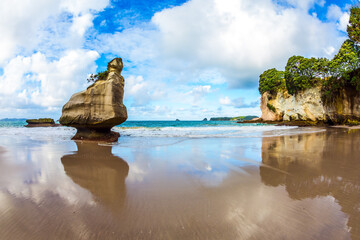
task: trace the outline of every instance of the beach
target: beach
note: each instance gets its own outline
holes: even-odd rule
[[[303,128],[279,126],[221,124],[209,126],[180,123],[141,128],[141,124],[130,124],[122,128],[113,128],[122,135],[116,144],[72,141],[75,130],[67,127],[29,129],[10,126],[0,128],[0,239],[360,239],[360,165],[359,130],[312,127]]]

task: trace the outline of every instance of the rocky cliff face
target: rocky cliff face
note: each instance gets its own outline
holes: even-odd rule
[[[345,89],[334,99],[332,99],[330,103],[323,103],[321,96],[321,89],[319,86],[299,92],[293,96],[286,91],[280,89],[275,96],[268,92],[264,93],[261,97],[262,120],[267,121],[320,121],[336,123],[342,123],[348,119],[360,119],[360,96],[350,89]]]
[[[114,58],[108,65],[108,75],[106,79],[97,81],[82,92],[76,93],[72,96],[68,102],[64,105],[60,122],[63,125],[69,126],[77,128],[77,133],[73,139],[101,140],[112,141],[117,141],[119,134],[117,133],[111,132],[111,128],[124,122],[127,118],[127,112],[126,108],[123,104],[124,86],[124,79],[121,75],[121,73],[123,66],[121,58]]]

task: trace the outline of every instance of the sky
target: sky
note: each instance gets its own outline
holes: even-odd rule
[[[30,118],[51,117],[57,120],[61,115],[62,106],[69,100],[72,94],[85,89],[89,85],[86,80],[90,74],[106,70],[107,63],[115,57],[122,57],[124,65],[125,90],[124,103],[128,110],[128,120],[200,120],[213,117],[251,115],[261,115],[258,87],[259,74],[272,67],[283,70],[289,57],[296,55],[332,58],[347,37],[346,28],[349,18],[349,9],[358,0],[172,0],[0,0],[0,118]]]

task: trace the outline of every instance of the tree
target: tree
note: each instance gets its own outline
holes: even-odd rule
[[[350,17],[349,24],[347,28],[348,35],[350,39],[351,40],[356,43],[360,43],[360,8],[358,7],[352,7],[350,11]]]
[[[284,72],[282,71],[278,71],[277,69],[273,68],[268,70],[267,70],[263,73],[260,75],[259,86],[259,92],[262,94],[268,91],[273,94],[275,94],[279,88],[283,85],[284,81]]]
[[[360,82],[359,71],[360,63],[354,42],[350,40],[346,40],[342,45],[339,51],[330,62],[329,66],[330,72],[330,77],[323,82],[322,89],[322,96],[324,102],[330,102],[340,93],[342,89],[346,88],[350,88],[355,89],[358,91],[360,90]]]
[[[320,70],[326,65],[324,60],[320,61],[316,58],[312,58],[308,59],[301,56],[293,56],[289,58],[289,59],[287,64],[285,68],[285,76],[286,86],[290,94],[293,94],[300,90],[302,90],[313,87],[317,80],[324,74]]]
[[[341,77],[345,74],[355,70],[355,69],[359,68],[359,60],[357,52],[353,41],[349,40],[346,40],[342,45],[339,51],[334,57],[331,61],[330,66],[331,71],[331,75],[334,77]]]

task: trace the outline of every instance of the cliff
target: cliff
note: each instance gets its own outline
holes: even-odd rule
[[[360,94],[355,90],[351,88],[344,88],[329,101],[324,102],[322,98],[322,90],[320,86],[300,91],[295,94],[290,94],[286,89],[278,90],[276,94],[271,94],[270,92],[266,92],[261,95],[261,108],[262,114],[261,119],[264,121],[301,121],[324,122],[334,124],[342,124],[352,120],[360,121]]]

